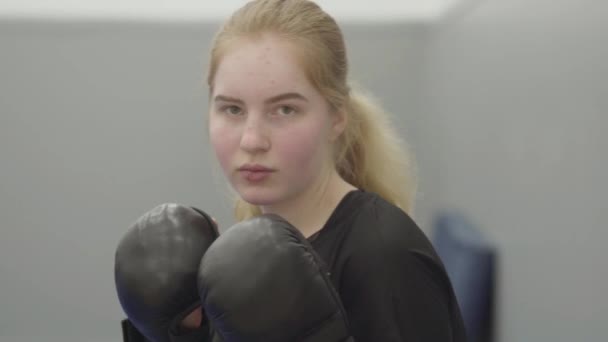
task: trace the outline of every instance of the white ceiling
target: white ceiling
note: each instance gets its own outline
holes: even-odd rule
[[[182,21],[223,19],[247,1],[245,0],[94,0],[0,0],[0,17],[44,17],[69,19],[104,18]],[[365,20],[369,21],[382,20],[433,20],[439,18],[446,11],[462,0],[316,0],[318,4],[339,20]]]

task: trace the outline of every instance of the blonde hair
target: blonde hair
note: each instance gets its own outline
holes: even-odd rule
[[[234,13],[222,27],[215,37],[212,47],[207,82],[211,90],[218,65],[224,53],[236,39],[254,37],[267,33],[277,34],[301,47],[299,57],[309,80],[334,109],[343,109],[348,117],[346,128],[336,142],[333,150],[336,170],[343,179],[358,188],[376,193],[412,216],[416,186],[415,174],[411,154],[405,143],[394,130],[388,115],[370,95],[351,88],[348,81],[348,65],[345,45],[342,33],[336,21],[311,0],[256,0],[248,3]],[[247,203],[238,196],[235,201],[235,215],[238,222],[261,214],[261,209],[257,206]]]

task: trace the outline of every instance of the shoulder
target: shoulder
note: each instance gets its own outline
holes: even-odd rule
[[[357,252],[365,254],[369,253],[380,254],[385,259],[395,257],[400,258],[409,253],[420,254],[427,254],[432,258],[438,258],[428,238],[413,219],[404,211],[373,192],[364,192],[365,199],[364,204],[357,208],[358,212],[352,223],[348,236],[351,243],[358,245]]]
[[[359,339],[368,340],[381,336],[383,340],[403,340],[434,341],[463,340],[463,328],[454,294],[446,272],[432,245],[424,233],[407,213],[375,194],[366,192],[360,195],[365,198],[354,209],[358,211],[353,217],[341,251],[341,265],[339,287],[340,294],[355,331],[354,336]]]
[[[347,260],[343,276],[351,281],[371,277],[378,279],[386,279],[395,282],[409,281],[413,276],[439,287],[443,287],[449,282],[442,263],[428,238],[411,217],[405,212],[375,193],[365,192],[366,200],[353,221],[345,241],[346,248],[343,253]]]

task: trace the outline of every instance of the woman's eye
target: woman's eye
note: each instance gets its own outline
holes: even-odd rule
[[[240,107],[234,105],[230,105],[223,108],[222,107],[222,112],[224,112],[231,115],[238,115],[242,113],[241,108],[238,108]]]
[[[282,115],[290,115],[295,113],[296,111],[293,107],[289,106],[282,106],[278,108],[278,113]]]

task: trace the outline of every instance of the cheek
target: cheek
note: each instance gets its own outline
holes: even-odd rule
[[[230,129],[230,127],[218,120],[210,119],[209,126],[209,135],[211,144],[215,154],[224,172],[230,171],[231,161],[238,147],[238,140],[235,134],[234,129]]]
[[[314,172],[320,168],[324,160],[326,151],[325,134],[324,130],[320,127],[312,126],[304,127],[298,129],[286,130],[281,133],[281,143],[275,146],[280,149],[280,154],[285,166],[297,173],[307,170],[309,172]]]

